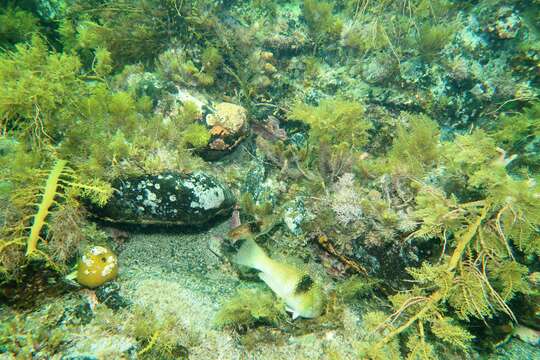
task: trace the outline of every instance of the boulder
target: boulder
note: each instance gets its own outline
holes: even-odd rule
[[[201,153],[202,157],[208,160],[215,160],[232,151],[242,140],[246,138],[249,133],[249,126],[247,110],[242,106],[230,103],[223,102],[215,105],[211,111],[205,118],[205,124],[209,129],[211,136],[209,144]]]

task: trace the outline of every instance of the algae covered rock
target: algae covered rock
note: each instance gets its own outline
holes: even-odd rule
[[[189,174],[174,172],[167,172],[156,175],[145,175],[123,178],[113,181],[113,187],[116,191],[103,208],[90,208],[97,217],[107,221],[119,223],[169,225],[201,225],[219,216],[228,215],[232,210],[235,200],[233,194],[227,187],[214,177],[202,172],[196,172]]]
[[[215,102],[204,95],[193,90],[179,89],[177,93],[171,96],[172,103],[168,103],[164,100],[158,107],[158,113],[161,113],[167,121],[170,121],[187,109],[194,114],[192,121],[208,132],[209,140],[201,148],[197,147],[197,154],[208,161],[218,160],[232,151],[249,135],[250,127],[248,113],[247,109],[240,105],[227,102]]]
[[[225,102],[216,104],[210,113],[205,117],[206,126],[210,128],[211,139],[207,147],[201,155],[208,160],[215,160],[226,154],[232,150],[248,135],[249,127],[247,110],[243,106]]]
[[[107,336],[96,337],[88,336],[84,337],[71,348],[66,351],[65,354],[59,359],[66,360],[82,360],[105,359],[121,359],[134,360],[138,358],[137,353],[138,349],[138,345],[134,339],[126,336],[114,334],[110,334]]]
[[[126,298],[121,295],[120,290],[120,286],[118,282],[108,282],[98,288],[95,292],[96,297],[98,301],[106,306],[111,309],[116,310],[127,307],[130,303]]]
[[[307,212],[304,202],[304,197],[297,197],[285,204],[283,215],[283,221],[286,227],[292,235],[301,235],[303,232],[302,227],[312,215]]]
[[[503,360],[532,359],[540,357],[540,349],[536,346],[533,345],[514,338],[511,338],[509,342],[505,344],[501,347],[497,349],[490,359]]]

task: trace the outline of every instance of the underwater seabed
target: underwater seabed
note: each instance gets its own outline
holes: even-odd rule
[[[380,301],[373,295],[351,304],[340,304],[339,312],[332,308],[334,319],[291,319],[289,313],[279,327],[265,322],[263,309],[260,315],[261,323],[246,329],[224,329],[218,322],[220,309],[240,290],[251,291],[255,294],[269,296],[265,286],[259,281],[240,279],[230,262],[225,260],[220,253],[220,243],[230,228],[230,221],[225,221],[208,230],[199,232],[155,231],[132,232],[120,231],[122,242],[118,256],[120,272],[117,279],[95,290],[82,289],[68,292],[61,296],[38,301],[40,305],[29,313],[21,312],[8,326],[10,334],[16,344],[21,345],[19,356],[0,354],[0,359],[57,359],[68,360],[115,359],[319,359],[359,359],[356,348],[359,340],[366,334],[362,326],[361,316],[369,309],[380,306]],[[471,351],[467,359],[540,359],[540,349],[513,337],[509,337],[491,355],[484,355]],[[313,265],[310,269],[324,275],[322,266]],[[0,316],[5,319],[7,308],[2,306]],[[49,352],[56,347],[58,352]],[[47,351],[41,352],[41,345]]]
[[[62,353],[40,356],[39,351],[34,354],[35,358],[68,359],[135,359],[148,352],[145,358],[227,359],[302,359],[355,358],[352,345],[359,335],[360,328],[355,327],[359,316],[352,308],[342,313],[343,323],[339,326],[299,335],[293,335],[275,327],[246,329],[241,339],[236,331],[220,330],[216,323],[216,317],[222,304],[227,302],[239,289],[261,289],[261,283],[240,281],[235,271],[212,249],[222,236],[230,230],[227,221],[207,231],[196,234],[166,233],[130,233],[122,251],[118,255],[120,271],[115,283],[121,289],[118,293],[98,301],[94,292],[86,289],[73,292],[44,304],[36,311],[19,319],[24,324],[26,316],[35,320],[34,325],[39,326],[42,318],[49,320],[52,312],[64,308],[64,314],[56,314],[59,327],[55,330],[66,331]],[[137,326],[147,326],[147,336],[146,347],[124,328],[138,315]],[[160,357],[158,349],[151,348],[165,345],[159,340],[152,346],[154,336],[167,339],[178,347],[170,352],[169,357]],[[301,333],[303,328],[314,320],[291,320],[289,315],[288,326]],[[108,308],[107,304],[116,308],[115,314]],[[118,308],[119,305],[131,304],[126,309]],[[4,359],[15,358],[4,354],[0,358]],[[46,336],[40,341],[49,342]],[[157,350],[155,356],[147,356]]]
[[[0,359],[106,360],[111,359],[274,359],[368,360],[540,359],[540,0],[0,0]]]

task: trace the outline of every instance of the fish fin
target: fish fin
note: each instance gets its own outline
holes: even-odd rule
[[[267,256],[261,248],[251,239],[245,239],[241,245],[237,253],[233,258],[233,261],[238,264],[254,268],[258,270],[263,271],[264,266]]]
[[[294,310],[287,306],[286,309],[286,311],[292,313],[292,318],[293,320],[297,319],[300,315],[298,312]]]

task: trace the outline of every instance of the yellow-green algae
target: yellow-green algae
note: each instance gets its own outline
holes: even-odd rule
[[[490,352],[516,320],[537,328],[538,289],[528,273],[538,271],[540,207],[538,193],[538,53],[540,4],[536,0],[468,3],[443,0],[385,1],[252,1],[240,2],[132,0],[74,2],[41,2],[36,6],[23,3],[0,9],[0,172],[0,267],[2,284],[16,284],[30,274],[38,279],[40,265],[67,274],[84,245],[109,242],[100,227],[86,217],[84,202],[104,200],[111,190],[107,183],[118,176],[174,170],[187,172],[203,167],[225,177],[236,189],[256,162],[264,163],[260,193],[244,195],[241,219],[258,223],[252,234],[277,256],[290,255],[316,269],[331,300],[323,317],[293,322],[265,310],[281,307],[276,298],[251,290],[253,279],[237,279],[237,270],[220,250],[226,245],[227,223],[200,234],[167,235],[134,235],[118,255],[123,271],[121,293],[135,304],[115,312],[99,304],[90,323],[55,327],[66,314],[72,293],[61,298],[67,306],[49,307],[59,299],[38,299],[42,308],[24,310],[2,307],[2,349],[17,355],[50,357],[65,352],[111,358],[129,355],[144,358],[190,357],[321,358],[441,358],[474,356],[479,349]],[[199,91],[219,102],[242,104],[259,125],[253,139],[222,163],[208,165],[194,155],[209,139],[188,103],[178,106],[174,94],[177,88]],[[393,279],[394,289],[375,279],[350,279],[354,262],[366,260],[359,248],[410,245],[430,247],[431,253]],[[224,330],[215,325],[218,312],[237,307],[243,293],[264,298],[265,312],[246,301],[242,319],[227,318]],[[308,208],[299,232],[293,235],[281,221],[291,201],[302,197]],[[276,128],[266,127],[274,116],[286,131],[286,141]],[[75,303],[94,305],[91,293],[82,292]],[[380,274],[375,263],[362,264],[376,277]],[[49,340],[42,335],[55,328]],[[41,279],[50,286],[57,279]],[[328,239],[322,250],[318,239]]]

